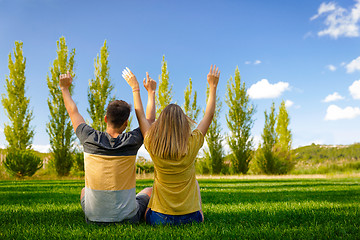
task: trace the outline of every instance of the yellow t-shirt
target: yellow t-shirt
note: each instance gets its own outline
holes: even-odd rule
[[[204,141],[204,135],[196,128],[192,133],[188,143],[188,154],[179,160],[163,159],[150,153],[150,155],[154,163],[154,182],[152,194],[148,206],[154,211],[171,215],[182,215],[201,210],[200,202],[200,198],[197,187],[195,173],[195,159],[199,150],[202,146]],[[144,142],[145,147],[148,148],[148,144],[151,139],[145,137]]]

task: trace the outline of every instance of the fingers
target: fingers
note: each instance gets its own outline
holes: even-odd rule
[[[149,74],[150,73],[146,72],[146,77],[149,82],[150,79]]]
[[[122,72],[122,75],[125,80],[128,80],[131,76],[132,78],[133,74],[127,66]]]
[[[218,67],[215,66],[217,65],[211,65],[209,74],[212,75],[219,77],[220,76],[220,72]]]

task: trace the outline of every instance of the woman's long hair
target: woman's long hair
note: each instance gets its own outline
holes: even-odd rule
[[[189,139],[191,133],[191,129],[193,121],[188,117],[178,105],[174,104],[170,104],[164,108],[159,117],[152,125],[147,133],[148,143],[147,150],[154,155],[164,159],[172,159],[176,160],[182,157],[187,154],[187,147]]]

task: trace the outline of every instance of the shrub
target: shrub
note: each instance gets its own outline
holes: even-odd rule
[[[40,169],[43,165],[43,163],[42,159],[34,154],[33,151],[29,150],[22,150],[18,151],[9,151],[5,158],[4,165],[7,171],[13,175],[17,177],[22,178],[26,176],[30,176],[34,175],[36,171]]]
[[[76,152],[74,155],[74,157],[75,167],[77,171],[84,171],[84,153],[82,152]]]
[[[274,146],[272,149],[268,149],[259,147],[255,154],[255,161],[253,167],[253,172],[257,173],[272,174],[287,174],[292,170],[294,166],[294,162],[292,161],[292,157],[290,152],[282,150],[278,147]]]

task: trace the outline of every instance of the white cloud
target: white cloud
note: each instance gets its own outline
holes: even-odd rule
[[[253,138],[253,144],[256,149],[258,147],[261,142],[262,144],[262,139],[261,135],[255,135]]]
[[[261,63],[263,63],[259,60],[255,60],[254,62],[250,61],[245,61],[245,64],[247,65],[254,64],[252,65],[257,65]]]
[[[347,73],[352,73],[357,70],[359,70],[360,72],[360,55],[359,57],[353,60],[348,64],[345,66],[347,70]]]
[[[32,145],[32,148],[37,151],[44,153],[46,153],[50,152],[50,145]]]
[[[354,81],[352,85],[349,88],[350,93],[354,99],[360,99],[360,80],[356,80],[358,81]]]
[[[321,3],[320,8],[319,6],[318,12],[317,14],[310,18],[310,20],[314,20],[323,14],[327,12],[334,11],[336,9],[336,5],[335,4],[330,2],[331,3]]]
[[[262,79],[262,80],[252,85],[248,90],[249,97],[253,99],[275,98],[279,97],[283,92],[290,89],[289,84],[290,83],[284,82],[279,82],[275,84],[270,84],[267,79]]]
[[[337,68],[333,65],[332,66],[331,64],[326,67],[331,71],[336,71]]]
[[[343,109],[335,105],[330,105],[327,110],[325,118],[325,120],[333,120],[348,119],[352,119],[360,115],[360,108],[356,107],[347,107]]]
[[[136,155],[141,156],[149,160],[151,160],[151,158],[148,152],[145,148],[143,144],[138,151],[138,154]]]
[[[345,98],[338,93],[339,92],[334,92],[334,93],[327,96],[323,101],[324,102],[330,102],[344,99]]]
[[[290,100],[286,100],[285,103],[285,107],[288,108],[289,108],[294,105],[294,102]]]
[[[356,37],[360,36],[358,23],[360,19],[360,0],[356,0],[356,4],[349,10],[347,10],[331,2],[329,3],[322,3],[319,8],[317,14],[310,18],[310,20],[314,20],[318,18],[323,15],[326,15],[324,24],[328,27],[318,33],[318,36],[322,36],[327,35],[336,39],[341,36],[350,37]]]
[[[303,37],[303,39],[307,39],[308,38],[313,37],[313,33],[311,32],[307,32]]]

